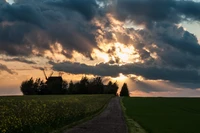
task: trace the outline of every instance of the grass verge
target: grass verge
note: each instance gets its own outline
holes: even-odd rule
[[[126,110],[125,106],[124,106],[122,101],[123,99],[123,97],[121,97],[120,102],[123,112],[126,122],[126,123],[128,127],[128,132],[131,133],[147,133],[138,123],[129,117],[128,116],[126,112]]]

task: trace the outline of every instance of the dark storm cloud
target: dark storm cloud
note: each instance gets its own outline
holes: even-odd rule
[[[0,0],[0,6],[6,3],[6,1],[4,0]]]
[[[183,21],[200,21],[200,3],[191,1],[163,0],[115,0],[109,1],[100,0],[97,2],[93,0],[15,0],[14,4],[10,5],[4,1],[0,0],[0,52],[7,55],[16,56],[27,56],[33,54],[34,50],[38,52],[38,56],[44,55],[44,50],[50,50],[53,54],[54,50],[49,46],[59,42],[64,50],[59,52],[69,58],[73,58],[72,51],[78,51],[88,58],[93,59],[91,55],[92,50],[95,48],[104,51],[98,48],[98,41],[106,44],[118,42],[128,45],[133,45],[143,63],[129,64],[118,66],[117,63],[120,63],[120,57],[114,55],[117,50],[111,46],[107,52],[109,56],[115,57],[115,60],[109,60],[111,65],[102,63],[95,66],[89,66],[85,64],[65,62],[56,64],[51,62],[55,70],[68,72],[75,74],[91,74],[105,76],[118,76],[119,73],[140,75],[147,79],[157,79],[168,80],[176,82],[197,82],[200,78],[198,74],[200,54],[200,46],[195,35],[185,30],[177,25]],[[136,25],[140,24],[144,25],[144,29],[125,28],[120,24],[122,30],[116,30],[118,25],[111,21],[111,16],[123,23],[128,21]],[[98,20],[99,24],[94,23],[94,20]],[[101,6],[97,3],[102,2]]]
[[[156,80],[160,79],[164,80],[168,80],[176,82],[199,82],[200,78],[200,76],[197,70],[189,69],[180,69],[162,68],[154,66],[146,66],[142,64],[128,64],[120,66],[116,65],[103,64],[103,63],[93,66],[89,66],[85,64],[75,63],[67,62],[59,63],[55,63],[51,62],[49,63],[53,65],[53,69],[59,71],[63,71],[68,73],[79,74],[92,74],[102,76],[109,76],[116,77],[121,73],[126,74],[124,75],[133,74],[142,76],[147,79]]]
[[[101,28],[91,22],[92,18],[106,19],[105,15],[107,12],[113,14],[122,21],[127,19],[135,22],[153,26],[153,22],[163,22],[177,23],[184,19],[191,19],[198,20],[199,16],[197,12],[199,9],[199,3],[188,1],[162,0],[114,0],[108,4],[104,1],[98,1],[100,2],[104,2],[104,7],[101,9],[95,0],[33,0],[16,0],[14,4],[10,5],[4,1],[1,0],[0,17],[0,31],[2,31],[0,38],[1,52],[11,55],[27,55],[31,54],[33,49],[39,50],[41,56],[44,50],[50,50],[50,45],[56,42],[61,43],[64,49],[61,53],[67,57],[72,59],[72,51],[75,50],[92,59],[91,54],[93,48],[97,48],[96,35],[96,31]],[[179,40],[165,37],[165,41],[176,47],[180,43],[184,42],[184,43],[181,49],[188,49],[185,39]],[[119,41],[126,44],[130,42],[127,37],[116,33]],[[184,38],[194,39],[194,42],[188,42],[195,46],[196,46],[195,38],[186,33],[185,32]],[[106,24],[108,28],[111,24],[108,20]],[[198,47],[194,54],[198,53]],[[107,32],[103,33],[107,35]]]
[[[98,8],[98,7],[97,3],[93,0],[58,0],[56,1],[46,1],[45,3],[50,5],[55,6],[61,7],[65,9],[70,9],[80,13],[81,14],[88,20],[90,20],[94,17],[96,12],[96,8]]]
[[[191,56],[193,55],[186,54],[182,52],[173,50],[172,52],[172,50],[168,52],[164,52],[161,54],[160,55],[161,60],[165,66],[168,66],[173,68],[173,67],[182,69],[189,68],[199,68],[200,66],[200,61],[199,63],[200,57],[198,56]]]
[[[200,46],[197,39],[195,35],[184,30],[183,27],[179,27],[175,25],[168,23],[160,23],[158,24],[154,24],[154,26],[152,30],[153,31],[153,35],[157,37],[158,39],[162,40],[162,42],[170,45],[178,49],[188,53],[196,55],[200,55]]]
[[[62,54],[66,55],[66,57],[72,58],[72,53],[74,50],[79,52],[88,57],[91,58],[90,54],[93,48],[97,48],[97,44],[95,38],[95,32],[97,28],[90,20],[94,17],[98,9],[98,6],[95,1],[83,1],[75,0],[61,1],[63,0],[58,1],[44,0],[40,1],[34,0],[36,1],[28,0],[27,1],[21,0],[17,0],[14,4],[10,5],[4,2],[1,2],[0,13],[0,44],[1,52],[10,55],[28,55],[32,54],[32,51],[35,50],[39,51],[39,55],[43,54],[44,50],[51,50],[50,46],[57,42],[61,44],[63,48]]]
[[[1,7],[0,12],[0,22],[5,21],[13,22],[14,21],[20,21],[33,24],[39,26],[39,27],[43,27],[43,23],[44,19],[39,8],[31,5],[32,4],[18,4],[20,5],[16,4],[11,5],[9,4],[5,4]]]
[[[196,20],[198,20],[199,22],[200,18],[200,14],[197,12],[200,12],[200,2],[197,3],[193,1],[177,1],[176,4],[177,12],[179,12],[181,14],[186,16],[186,18],[190,18]]]
[[[16,72],[15,72],[10,69],[5,65],[0,63],[0,72],[3,71],[5,71],[9,73],[10,74],[16,74]]]
[[[154,22],[159,22],[163,21],[173,23],[178,23],[182,20],[188,19],[199,20],[200,18],[200,14],[197,13],[200,11],[200,4],[199,2],[189,1],[179,0],[181,1],[171,0],[117,0],[116,5],[116,16],[121,20],[129,19],[134,21],[139,24],[145,24],[148,26],[152,24]]]
[[[22,57],[14,57],[16,58],[12,58],[2,59],[4,58],[0,59],[8,62],[10,62],[15,61],[24,63],[29,64],[38,64],[35,62]]]
[[[178,22],[180,18],[179,17],[177,14],[178,13],[174,10],[173,9],[175,5],[176,4],[174,0],[118,0],[116,6],[117,17],[121,20],[130,19],[134,21],[139,24],[149,24],[152,22],[156,21],[160,21],[164,20],[169,21]]]

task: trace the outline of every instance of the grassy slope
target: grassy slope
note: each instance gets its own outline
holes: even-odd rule
[[[49,132],[51,131],[81,120],[94,114],[101,110],[101,109],[108,101],[113,95],[69,95],[71,96],[66,95],[64,96],[32,96],[10,97],[0,97],[0,132],[3,133],[14,133],[12,132],[19,133],[17,132],[24,133],[28,133],[26,132],[33,133],[38,133]]]
[[[199,122],[200,118],[200,109],[199,102],[200,104],[200,99],[196,98],[123,98],[123,103],[126,109],[126,112],[127,116],[135,120],[136,121],[149,132],[152,133],[199,133],[200,131],[200,126]]]

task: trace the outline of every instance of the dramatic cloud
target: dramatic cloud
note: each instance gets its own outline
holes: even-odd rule
[[[94,15],[95,10],[98,10],[98,6],[95,1],[83,1],[91,4],[84,4],[78,1],[76,2],[72,0],[64,1],[31,1],[29,0],[25,1],[21,0],[17,0],[14,4],[11,5],[5,2],[1,2],[0,9],[0,46],[1,52],[10,55],[28,55],[36,53],[43,55],[45,50],[51,50],[51,45],[54,45],[56,43],[60,43],[63,49],[62,54],[66,55],[68,58],[72,57],[71,53],[75,50],[90,58],[91,58],[90,53],[91,54],[93,48],[98,47],[95,38],[95,32],[97,27],[90,22]]]
[[[64,62],[54,63],[56,62],[50,62],[54,70],[63,71],[74,74],[90,74],[116,77],[120,73],[127,75],[134,75],[141,76],[149,80],[164,80],[174,82],[190,82],[194,83],[200,80],[199,70],[200,68],[200,46],[197,37],[185,29],[181,25],[182,22],[189,22],[200,21],[200,2],[180,0],[112,0],[108,2],[107,0],[16,0],[12,5],[2,0],[0,0],[0,53],[10,56],[19,56],[27,57],[31,55],[35,56],[46,57],[50,53],[53,55],[61,55],[65,57]],[[91,60],[102,58],[105,60],[95,65],[88,65],[87,61],[80,63],[78,59],[75,63],[65,60],[73,60],[77,56],[73,53],[78,53]],[[16,61],[25,62],[31,64],[35,64],[33,62],[19,58],[14,58],[6,61]]]
[[[13,71],[7,67],[7,66],[0,63],[0,71],[5,71],[9,73],[10,74],[15,74],[17,73]]]
[[[67,62],[59,63],[55,63],[51,62],[52,65],[54,70],[63,71],[70,73],[79,74],[92,74],[102,76],[109,76],[116,77],[120,74],[118,73],[122,73],[126,75],[132,74],[144,77],[145,79],[156,80],[168,80],[176,82],[199,82],[200,78],[200,75],[197,70],[183,69],[159,68],[161,67],[151,66],[146,66],[143,64],[128,64],[120,66],[119,65],[99,64],[94,66],[90,66],[85,64],[75,63]]]
[[[127,19],[129,19],[137,23],[138,24],[144,24],[148,26],[150,26],[155,22],[163,22],[178,23],[182,21],[183,20],[191,19],[199,21],[200,20],[200,16],[198,13],[200,10],[200,3],[194,2],[195,1],[175,0],[127,0],[116,0],[116,2],[114,6],[116,6],[116,13],[115,13],[118,18],[123,21]]]

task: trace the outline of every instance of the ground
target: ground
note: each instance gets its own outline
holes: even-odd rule
[[[119,97],[115,97],[111,99],[108,105],[104,111],[99,115],[95,117],[91,120],[84,123],[76,126],[66,131],[63,132],[66,133],[128,133],[128,131],[124,117],[122,111],[120,103],[120,99]]]

